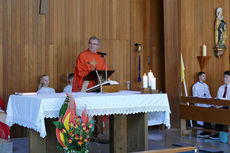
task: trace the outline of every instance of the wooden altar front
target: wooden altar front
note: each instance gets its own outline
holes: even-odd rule
[[[148,146],[148,132],[147,117],[147,113],[137,113],[139,114],[123,115],[110,115],[110,121],[109,125],[110,129],[110,153],[124,153],[136,151],[142,151],[147,150]],[[56,146],[57,146],[56,132],[55,129],[56,128],[52,122],[53,121],[58,119],[45,119],[46,128],[47,132],[47,136],[45,138],[41,138],[39,133],[31,129],[30,130],[29,134],[30,150],[31,153],[60,153],[63,151],[58,151]]]

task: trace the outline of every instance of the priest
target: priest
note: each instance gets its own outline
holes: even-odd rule
[[[95,83],[94,81],[84,81],[83,78],[88,75],[88,74],[91,70],[95,70],[95,68],[98,70],[105,70],[105,66],[106,64],[102,56],[99,54],[98,49],[100,46],[100,41],[97,37],[93,36],[89,38],[88,45],[88,49],[80,53],[76,61],[75,71],[74,76],[72,91],[73,92],[85,91],[88,88],[94,87]],[[108,66],[107,67],[108,69]]]

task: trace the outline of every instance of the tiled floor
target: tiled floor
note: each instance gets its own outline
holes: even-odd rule
[[[182,136],[184,137],[179,136],[179,131],[177,130],[166,130],[165,132],[161,130],[149,130],[149,137],[148,135],[149,141],[149,150],[172,148],[172,144],[178,143],[191,144],[196,145],[200,148],[205,150],[210,149],[213,151],[216,150],[222,150],[226,153],[230,153],[230,145],[222,143],[216,140],[204,139],[191,136]],[[13,152],[16,153],[28,153],[29,149],[28,138],[18,138],[10,140],[13,142]],[[90,153],[109,153],[109,144],[102,144],[94,142],[91,142],[89,146]]]

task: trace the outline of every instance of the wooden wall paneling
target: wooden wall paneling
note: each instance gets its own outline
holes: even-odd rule
[[[45,74],[45,62],[44,47],[44,31],[42,30],[46,30],[44,28],[44,18],[42,18],[40,17],[38,12],[39,8],[39,1],[33,1],[32,8],[33,6],[32,15],[32,22],[33,26],[32,33],[33,31],[32,44],[32,50],[31,59],[32,67],[31,72],[32,70],[33,83],[35,79],[38,80],[40,79],[41,74]],[[37,82],[36,80],[37,84],[34,84],[34,91],[37,91],[38,89],[38,81]],[[40,71],[42,73],[39,73],[39,69]],[[39,56],[39,55],[41,55],[40,59]],[[38,37],[39,36],[41,37]]]
[[[12,56],[11,52],[12,46],[11,47],[12,42],[12,38],[11,34],[12,34],[11,13],[12,6],[11,5],[11,1],[6,1],[8,2],[7,5],[7,17],[6,21],[7,19],[7,25],[5,26],[9,27],[6,29],[8,30],[7,35],[8,40],[7,43],[7,51],[8,49],[7,58],[6,56],[7,61],[13,61],[11,59],[11,54]],[[11,75],[10,72],[11,71],[13,70],[5,69],[7,71],[5,71],[7,75],[5,76],[8,78],[7,83],[7,89],[6,87],[7,95],[10,91],[11,92],[10,84],[9,84],[12,78],[9,76]],[[8,66],[11,68],[12,68],[13,64],[13,62],[9,62],[11,63],[8,62]]]
[[[164,10],[164,34],[165,66],[165,89],[167,94],[168,94],[171,112],[172,112],[170,118],[171,122],[171,126],[174,128],[178,128],[180,124],[179,115],[179,107],[181,90],[179,89],[181,88],[180,83],[180,71],[179,73],[180,68],[179,64],[181,63],[179,61],[180,57],[179,52],[180,32],[178,27],[179,23],[178,13],[180,13],[180,11],[178,7],[179,3],[177,0],[164,0],[163,4]]]
[[[61,46],[62,48],[61,43],[61,36],[62,38],[61,32],[61,28],[62,24],[61,20],[62,14],[61,4],[61,0],[58,0],[56,1],[57,5],[57,12],[56,12],[58,17],[57,18],[57,32],[56,30],[57,36],[57,45],[56,43],[57,47],[57,89],[61,88],[60,85],[60,78],[59,80],[60,75],[59,75],[61,71],[60,72],[61,67],[60,64],[62,63],[61,58],[61,49],[62,51]]]
[[[103,14],[102,20],[102,24],[103,22],[102,27],[102,36],[100,36],[104,39],[109,39],[110,37],[109,38],[110,31],[109,33],[109,28],[108,24],[109,25],[110,16],[109,12],[110,14],[110,7],[109,3],[112,1],[103,0],[102,3],[102,16]]]
[[[25,86],[25,90],[23,91],[30,91],[31,90],[29,86],[29,80],[30,82],[29,76],[30,78],[30,72],[28,66],[29,64],[30,66],[29,60],[29,56],[28,55],[29,49],[28,44],[25,44],[24,47],[24,75],[25,83],[24,81]]]
[[[4,76],[3,72],[5,71],[3,71],[4,67],[3,69],[4,65],[4,60],[3,62],[4,58],[3,45],[3,3],[4,5],[3,1],[0,1],[0,23],[1,21],[0,28],[0,96],[3,97],[3,86],[4,88],[3,84],[4,80]]]
[[[58,89],[61,91],[64,87],[64,83],[62,82],[65,80],[66,72],[65,74],[66,69],[65,71],[66,59],[66,44],[65,44],[67,36],[66,29],[66,20],[65,20],[67,15],[66,14],[66,5],[67,5],[65,1],[61,0],[60,2],[61,6],[61,12],[62,12],[60,17],[61,23],[61,40],[60,45],[61,43],[60,49],[61,47],[60,53],[61,57],[60,64],[59,70],[60,68],[59,75],[59,83],[60,85]]]
[[[56,88],[54,86],[54,66],[54,52],[53,37],[54,33],[53,32],[54,14],[53,13],[53,1],[48,1],[47,4],[47,11],[45,17],[45,24],[46,22],[45,29],[45,46],[46,50],[48,53],[47,57],[46,55],[47,66],[47,70],[49,73],[50,82],[50,86],[54,88],[56,92]]]
[[[67,76],[69,72],[70,74],[73,70],[72,66],[71,66],[73,62],[72,53],[73,47],[72,42],[73,44],[73,31],[74,19],[71,19],[71,17],[73,17],[68,14],[72,14],[73,10],[73,9],[72,5],[74,4],[73,1],[69,1],[68,5],[67,14],[69,23],[68,24],[68,40],[67,42],[68,46],[67,44],[68,48],[68,57],[67,61],[68,63],[66,67],[67,68],[67,72],[66,76]],[[66,82],[64,82],[68,84],[67,78],[66,77]]]
[[[54,81],[53,81],[55,76],[54,75],[53,71],[54,65],[54,55],[53,57],[54,53],[54,45],[49,45],[48,48],[49,58],[47,63],[48,69],[50,80],[50,87],[53,87],[57,93],[57,90],[54,86]]]
[[[13,61],[14,59],[16,64],[15,66],[17,67],[15,73],[14,71],[12,76],[18,75],[19,80],[22,80],[21,68],[21,47],[20,30],[21,18],[20,11],[21,7],[20,5],[20,1],[14,1],[14,7],[15,11],[14,12],[15,14],[13,16],[12,21],[15,21],[15,25],[13,22],[13,24],[15,27],[12,28],[15,29],[14,38],[14,45],[13,43],[14,49],[12,50],[13,56],[14,54]],[[15,90],[20,90],[20,86],[21,86],[23,81],[19,81],[16,79],[14,79],[16,84]],[[22,88],[23,90],[23,85]]]
[[[12,35],[11,41],[12,39],[11,50],[10,48],[9,52],[11,56],[9,56],[12,66],[11,70],[9,71],[9,75],[8,77],[10,78],[11,82],[9,85],[10,92],[14,92],[14,90],[18,87],[18,83],[14,78],[13,80],[13,76],[17,75],[19,73],[16,73],[19,65],[18,66],[17,59],[20,59],[18,58],[16,59],[15,57],[18,57],[17,53],[16,51],[15,53],[17,43],[16,40],[16,11],[15,1],[12,1],[11,5],[11,9],[14,10],[11,15],[10,19],[12,24],[12,28],[11,31],[12,29],[11,37]],[[16,56],[13,56],[14,55]]]
[[[131,17],[131,32],[130,36],[131,42],[131,71],[132,69],[131,76],[131,89],[134,90],[138,90],[142,84],[140,83],[138,83],[139,69],[139,55],[141,58],[141,79],[142,81],[143,71],[143,52],[139,53],[136,51],[136,47],[133,45],[136,43],[143,44],[143,29],[144,25],[143,20],[143,8],[144,10],[143,3],[142,4],[140,0],[132,0],[131,3],[131,13],[129,14],[133,15]]]
[[[20,57],[21,61],[20,59],[21,70],[19,74],[20,74],[20,78],[22,79],[22,77],[24,81],[20,81],[20,86],[22,90],[26,91],[26,82],[28,82],[29,81],[27,76],[26,73],[26,65],[25,67],[26,61],[26,57],[27,57],[25,49],[25,33],[22,31],[25,31],[25,5],[25,1],[20,1],[20,22],[21,20],[20,25],[20,51],[21,49],[20,53]]]
[[[58,8],[58,2],[55,0],[50,0],[50,5],[53,5],[53,9],[50,8],[49,11],[50,14],[52,11],[53,17],[51,20],[53,20],[53,30],[52,28],[53,32],[53,41],[54,49],[53,53],[54,51],[53,57],[54,55],[54,61],[53,66],[54,64],[53,70],[54,76],[53,81],[53,85],[55,86],[53,86],[56,90],[58,87],[58,78],[57,80],[58,74],[57,66],[58,64],[58,44],[57,46],[58,38],[58,11],[59,13]]]
[[[28,5],[28,16],[26,17],[28,21],[27,23],[28,25],[26,30],[28,34],[26,38],[27,42],[26,40],[27,44],[25,45],[28,45],[28,63],[30,63],[30,64],[27,65],[29,72],[28,74],[29,80],[30,83],[28,84],[30,91],[33,87],[32,88],[33,84],[30,82],[34,82],[32,75],[33,77],[33,75],[31,67],[32,65],[31,66],[31,52],[33,51],[32,44],[33,29],[32,24],[33,26],[32,15],[33,6],[32,3],[33,5],[32,1],[28,0],[26,2]]]

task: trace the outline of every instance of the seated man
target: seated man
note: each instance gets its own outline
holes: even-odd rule
[[[198,76],[199,81],[198,81],[193,85],[192,89],[193,97],[206,98],[212,98],[210,94],[209,88],[207,84],[205,83],[206,77],[206,76],[205,72],[198,72],[197,76]],[[207,138],[212,134],[209,132],[205,132],[205,131],[201,133],[197,136],[200,137]],[[197,122],[203,124],[203,128],[206,129],[211,129],[211,123],[203,122],[205,123],[199,121]],[[206,107],[210,107],[209,105],[203,104],[197,104],[197,106]]]
[[[218,90],[217,97],[219,99],[221,99],[230,100],[230,71],[225,71],[224,74],[224,85],[221,85]],[[220,124],[216,124],[215,126],[215,130],[219,131],[223,131],[224,125]],[[219,139],[219,134],[214,134],[210,136],[210,139]],[[226,106],[213,106],[216,108],[228,109],[228,107]]]

